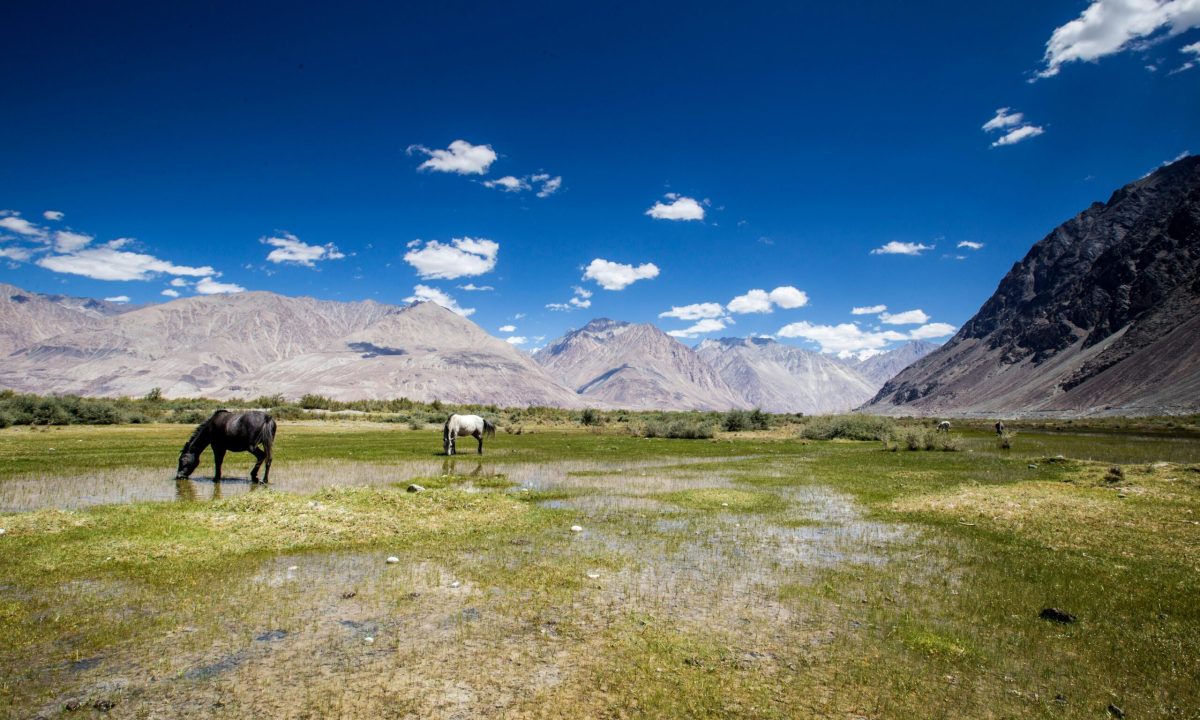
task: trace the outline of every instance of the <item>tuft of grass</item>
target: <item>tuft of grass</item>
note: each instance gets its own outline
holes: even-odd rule
[[[895,422],[889,418],[869,415],[838,415],[808,418],[801,431],[801,437],[813,440],[831,440],[836,439],[872,441],[882,440],[895,430]]]
[[[712,512],[755,513],[777,512],[787,508],[787,502],[776,493],[738,489],[712,488],[696,489],[657,494],[652,496],[656,499],[667,501],[688,509]]]

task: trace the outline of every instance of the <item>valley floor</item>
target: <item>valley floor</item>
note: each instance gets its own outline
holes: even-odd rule
[[[111,717],[678,717],[991,718],[1200,717],[1200,442],[1190,435],[1077,426],[1020,430],[1007,452],[983,429],[954,430],[959,452],[885,450],[882,442],[800,441],[794,430],[725,434],[711,440],[646,439],[611,432],[535,429],[487,441],[485,456],[442,457],[439,429],[333,422],[281,425],[269,489],[248,484],[249,455],[228,455],[225,482],[213,484],[208,453],[193,480],[174,482],[175,458],[191,428],[178,425],[10,428],[0,433],[0,716],[30,718],[106,710]],[[1073,623],[1042,619],[1046,607],[1071,614]]]

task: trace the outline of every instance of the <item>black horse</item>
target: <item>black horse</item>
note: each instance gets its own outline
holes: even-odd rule
[[[187,479],[200,463],[200,454],[211,444],[215,462],[214,482],[221,480],[221,466],[226,451],[251,452],[258,460],[251,472],[251,481],[258,483],[257,472],[265,461],[266,467],[262,483],[268,483],[272,457],[272,448],[277,427],[276,422],[269,414],[261,411],[232,412],[222,409],[216,411],[210,418],[199,425],[185,444],[180,454],[176,479]]]

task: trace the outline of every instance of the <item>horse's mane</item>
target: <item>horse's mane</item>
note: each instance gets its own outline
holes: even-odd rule
[[[209,430],[215,417],[222,413],[227,413],[227,410],[222,409],[214,412],[212,416],[199,424],[186,442],[184,448],[187,449],[194,447],[195,443]]]

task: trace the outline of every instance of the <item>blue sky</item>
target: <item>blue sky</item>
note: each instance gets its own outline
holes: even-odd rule
[[[340,300],[440,297],[487,329],[528,349],[598,316],[650,322],[690,339],[763,333],[828,352],[869,353],[916,336],[941,340],[973,314],[1012,264],[1053,227],[1123,185],[1200,144],[1200,0],[1101,0],[1033,3],[859,3],[849,8],[803,3],[677,4],[580,8],[571,3],[431,3],[426,8],[284,3],[26,3],[6,5],[0,72],[6,100],[0,123],[5,159],[0,165],[0,280],[34,290],[148,302],[241,288]]]

